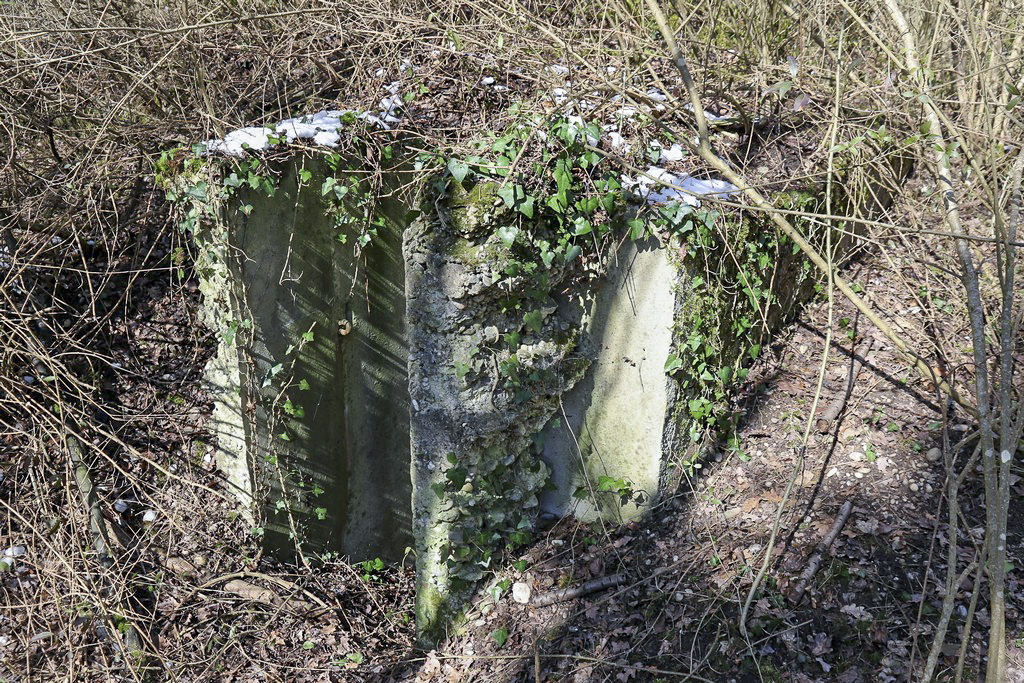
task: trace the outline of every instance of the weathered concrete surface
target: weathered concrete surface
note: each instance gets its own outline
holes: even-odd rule
[[[491,570],[503,545],[518,534],[529,534],[539,511],[539,495],[549,472],[533,449],[534,437],[557,409],[559,395],[575,383],[585,365],[574,351],[584,307],[560,304],[553,295],[572,272],[570,266],[553,266],[547,273],[549,288],[514,306],[509,297],[529,289],[530,279],[507,272],[515,253],[526,254],[527,245],[507,246],[496,229],[514,218],[496,200],[497,184],[485,183],[465,191],[455,185],[437,195],[429,194],[421,204],[438,209],[424,214],[407,230],[405,239],[407,307],[410,330],[410,393],[412,400],[413,529],[417,553],[417,626],[422,643],[436,642],[472,592],[476,582]],[[537,316],[532,327],[523,320],[531,313]],[[462,363],[466,372],[460,379],[457,367]],[[517,370],[502,372],[513,364]]]
[[[614,255],[593,307],[580,350],[593,361],[583,379],[562,398],[562,408],[542,433],[543,459],[551,470],[553,489],[543,493],[542,507],[558,515],[570,514],[588,523],[600,517],[624,522],[639,515],[658,496],[664,467],[678,446],[665,430],[672,406],[664,367],[672,346],[672,334],[676,311],[677,269],[669,257],[669,250],[652,238],[643,242],[626,241]],[[626,484],[626,489],[602,492],[598,491],[603,476]],[[624,505],[621,494],[627,493],[632,499]]]
[[[340,231],[319,190],[327,170],[320,162],[299,158],[283,164],[277,192],[270,198],[258,190],[242,189],[227,206],[223,222],[199,237],[203,255],[199,263],[209,322],[220,334],[219,350],[207,373],[215,394],[214,424],[219,446],[218,463],[243,502],[243,509],[263,528],[268,548],[289,552],[300,539],[304,551],[337,550],[356,558],[399,556],[410,543],[407,348],[404,309],[404,268],[399,247],[407,208],[399,198],[382,198],[377,213],[387,217],[374,240],[356,257],[355,225],[345,226],[347,242],[339,241]],[[299,183],[299,170],[312,170],[314,181]]]

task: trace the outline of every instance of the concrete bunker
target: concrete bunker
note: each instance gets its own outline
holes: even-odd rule
[[[690,390],[666,373],[667,360],[699,349],[679,332],[712,324],[726,337],[746,303],[739,299],[704,299],[720,316],[696,319],[688,308],[700,273],[735,280],[734,276],[686,261],[695,253],[716,251],[709,226],[702,238],[693,195],[728,193],[719,181],[702,181],[671,208],[660,194],[652,211],[640,211],[632,201],[637,193],[612,189],[605,199],[628,215],[631,235],[610,224],[608,244],[581,267],[577,245],[555,256],[533,209],[520,212],[521,190],[458,162],[420,175],[392,137],[387,158],[278,146],[259,128],[261,156],[241,148],[199,158],[175,188],[200,249],[197,259],[207,323],[218,335],[218,352],[208,367],[220,468],[270,550],[339,552],[355,560],[399,557],[411,545],[417,553],[417,627],[425,644],[438,639],[482,580],[499,568],[502,549],[526,544],[541,512],[618,522],[635,518],[663,492],[671,464],[688,444]],[[778,318],[796,301],[807,278],[797,253],[772,261],[784,246],[765,231],[745,246],[777,272],[762,282]],[[324,112],[327,130],[302,121],[304,135],[331,149],[341,135],[340,116]],[[735,343],[711,350],[719,367],[741,367],[748,347]],[[525,281],[524,258],[544,277]],[[672,231],[685,223],[689,244]]]
[[[616,522],[633,517],[657,496],[669,443],[663,436],[670,398],[663,366],[672,343],[676,269],[659,240],[623,241],[592,290],[573,283],[569,266],[551,271],[551,291],[532,311],[509,314],[502,309],[510,282],[502,270],[510,254],[498,225],[509,218],[494,201],[499,185],[449,183],[446,190],[417,180],[402,166],[374,173],[376,184],[324,156],[290,153],[260,170],[272,183],[244,181],[238,164],[219,168],[226,191],[212,216],[196,232],[206,323],[218,332],[218,349],[206,372],[215,400],[212,430],[217,436],[219,466],[270,551],[289,554],[298,546],[305,552],[339,552],[355,559],[400,557],[409,545],[417,550],[418,618],[423,632],[441,629],[491,563],[491,556],[462,558],[457,543],[528,533],[543,508],[589,521],[601,516]],[[505,389],[479,349],[511,333],[519,340],[500,357],[544,374],[527,392]],[[582,499],[572,493],[599,488],[604,476],[625,482],[643,495],[624,507],[611,491]],[[549,474],[556,490],[545,493]]]

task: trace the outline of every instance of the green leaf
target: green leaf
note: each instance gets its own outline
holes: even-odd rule
[[[312,176],[312,172],[307,169],[300,169],[299,176],[302,183],[306,183],[310,180]]]
[[[537,334],[540,334],[542,330],[542,320],[543,318],[541,310],[534,310],[525,314],[523,319],[526,326]]]
[[[466,482],[468,475],[468,471],[462,466],[450,468],[446,473],[446,478],[453,484],[456,489],[461,489]]]
[[[513,567],[519,572],[524,572],[527,566],[526,560],[519,560],[513,563]]]
[[[668,354],[664,367],[664,371],[669,374],[670,374],[681,368],[683,364],[681,359],[675,354]]]
[[[580,254],[582,250],[579,245],[575,245],[569,249],[565,256],[565,262],[566,264],[570,263],[576,259]]]
[[[302,649],[307,651],[311,650],[315,647],[315,643],[314,642],[310,640],[306,640],[302,645]]]
[[[633,219],[628,222],[628,226],[630,230],[630,238],[634,240],[640,239],[645,235],[646,227],[643,221],[638,219]]]
[[[534,196],[528,196],[521,202],[520,202],[516,208],[524,215],[528,218],[533,218],[535,213],[534,200]]]
[[[470,171],[469,166],[465,163],[459,160],[453,158],[448,161],[447,168],[454,179],[460,184],[461,184]]]
[[[514,243],[519,232],[518,228],[514,226],[500,226],[495,232],[501,241],[507,248],[511,248]]]
[[[507,184],[506,185],[498,189],[497,194],[503,201],[506,207],[513,208],[515,204],[516,188],[518,186]]]
[[[491,632],[490,636],[496,643],[499,648],[503,647],[508,640],[509,636],[508,630],[504,628],[498,628]]]

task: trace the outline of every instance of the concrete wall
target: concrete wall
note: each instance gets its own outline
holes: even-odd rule
[[[344,244],[319,188],[328,170],[319,162],[299,157],[274,169],[282,175],[272,198],[260,190],[243,189],[225,207],[224,223],[201,236],[203,285],[209,320],[221,335],[218,353],[207,372],[216,396],[213,427],[220,445],[218,463],[243,502],[243,508],[264,530],[266,547],[287,553],[294,548],[293,533],[303,541],[303,551],[336,550],[358,559],[379,556],[395,559],[410,544],[409,415],[403,262],[400,250],[406,203],[383,192],[379,214],[389,218],[377,237],[355,258],[357,224],[344,227],[349,236]],[[298,181],[302,167],[314,172],[305,186]]]
[[[672,332],[676,307],[677,269],[669,260],[669,250],[652,238],[642,242],[626,241],[610,259],[608,274],[600,284],[580,350],[593,362],[583,379],[562,397],[562,406],[542,432],[543,458],[551,470],[552,489],[541,497],[544,509],[560,516],[570,514],[586,522],[601,518],[623,521],[636,517],[658,496],[662,471],[674,445],[665,441],[665,428],[670,409],[665,364],[672,347]],[[618,492],[598,491],[602,476],[626,483],[632,500],[624,504]]]

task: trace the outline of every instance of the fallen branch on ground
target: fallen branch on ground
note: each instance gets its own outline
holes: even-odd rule
[[[85,462],[81,445],[77,437],[72,434],[67,434],[65,441],[75,473],[75,482],[88,518],[92,544],[102,565],[106,567],[112,566],[114,558],[100,502],[91,478],[88,466]],[[106,629],[111,634],[123,629],[129,653],[139,653],[144,652],[139,630],[129,617],[132,613],[128,605],[120,605],[118,610],[125,621],[126,627]]]
[[[820,433],[825,433],[829,431],[833,423],[844,409],[851,395],[857,379],[866,361],[866,357],[873,345],[872,339],[860,360],[852,353],[853,361],[848,376],[847,385],[842,394],[833,399],[816,420],[816,425]]]
[[[835,541],[848,520],[852,511],[852,505],[851,501],[846,501],[840,508],[834,523],[829,532],[818,545],[801,575],[797,584],[790,596],[791,602],[795,605],[800,603],[810,582],[820,567],[824,555]]]
[[[539,595],[530,602],[531,606],[542,607],[585,596],[605,589],[622,585],[627,581],[623,574],[613,574],[588,581],[578,586],[548,592]]]

